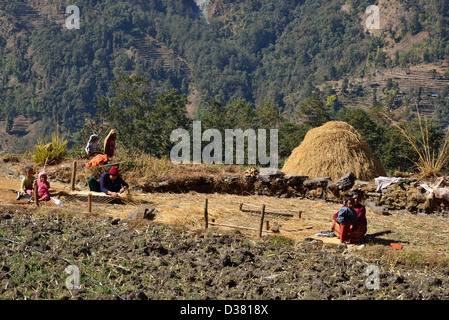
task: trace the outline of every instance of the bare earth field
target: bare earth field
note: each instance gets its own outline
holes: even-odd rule
[[[404,212],[394,212],[389,216],[375,214],[368,209],[368,233],[390,230],[390,234],[368,237],[364,243],[340,248],[336,238],[316,237],[317,232],[329,230],[332,216],[339,208],[340,204],[313,201],[304,199],[190,193],[184,194],[145,194],[131,191],[122,204],[94,202],[89,214],[85,200],[61,196],[63,208],[47,201],[39,207],[15,200],[20,178],[9,173],[2,167],[0,183],[0,300],[37,300],[60,299],[89,300],[114,300],[119,299],[205,301],[239,300],[254,301],[279,299],[284,300],[384,300],[447,300],[449,296],[448,245],[449,226],[446,218],[430,215],[415,215]],[[260,217],[257,211],[266,204],[265,220],[269,220],[269,229],[276,225],[279,229],[278,233],[267,232],[265,224],[262,238],[257,237]],[[156,209],[150,220],[126,218],[138,205]],[[212,226],[205,230],[204,208],[206,197],[208,201],[209,222],[254,228],[251,230]],[[53,193],[68,189],[68,185],[52,183]],[[390,243],[402,244],[402,249],[390,248]],[[240,203],[245,207],[257,212],[240,211]],[[292,213],[288,217],[275,213]]]

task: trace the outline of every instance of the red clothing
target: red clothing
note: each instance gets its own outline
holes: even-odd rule
[[[363,205],[359,204],[356,208],[355,206],[354,209],[357,213],[357,220],[354,224],[350,225],[338,225],[338,211],[334,214],[333,219],[339,227],[339,235],[341,243],[347,241],[345,240],[359,241],[366,232],[367,228],[366,209]]]
[[[364,227],[366,232],[367,224],[366,213],[366,209],[364,205],[358,204],[354,209],[357,213],[357,220],[355,224],[356,225],[360,225]]]
[[[50,195],[49,191],[50,187],[50,183],[48,181],[44,183],[40,182],[37,183],[38,189],[38,194],[39,198],[43,198],[44,200],[48,200],[50,199]]]
[[[106,145],[105,154],[110,155],[108,156],[113,156],[115,152],[115,139],[110,138],[107,142]]]

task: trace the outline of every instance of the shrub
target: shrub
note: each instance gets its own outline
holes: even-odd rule
[[[44,140],[39,139],[37,145],[35,145],[32,155],[33,162],[37,165],[52,165],[58,163],[63,160],[67,156],[67,152],[66,148],[68,141],[59,137],[58,131],[52,135],[52,140],[49,144],[46,137],[44,142]]]

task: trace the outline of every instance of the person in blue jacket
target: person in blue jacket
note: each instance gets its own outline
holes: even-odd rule
[[[101,177],[99,182],[93,178],[88,179],[89,189],[92,191],[99,192],[103,192],[108,195],[115,197],[124,192],[130,187],[122,178],[119,174],[118,167],[113,167],[107,172],[103,173]]]

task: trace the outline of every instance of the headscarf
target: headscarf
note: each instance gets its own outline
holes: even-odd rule
[[[43,171],[39,173],[38,177],[38,181],[40,184],[41,180],[41,176],[46,176],[48,180],[48,176],[46,172],[44,171]]]
[[[97,144],[96,143],[93,151],[96,151],[96,146],[98,144],[99,136],[96,134],[92,134],[89,139],[89,140],[85,149],[86,153],[90,152],[90,145],[92,142],[92,140],[97,139]]]
[[[100,137],[96,134],[92,134],[89,139],[88,143],[89,143],[93,142],[91,141],[95,139],[98,140],[99,138]]]

